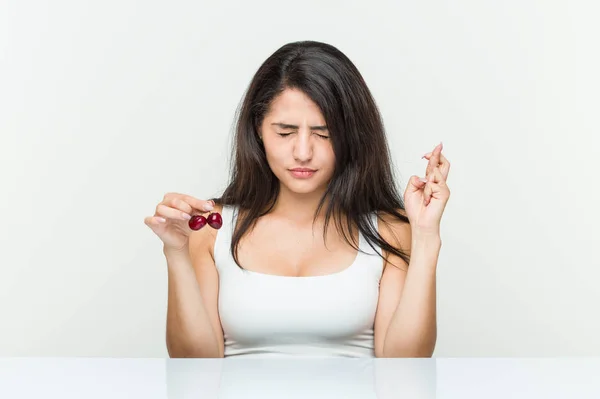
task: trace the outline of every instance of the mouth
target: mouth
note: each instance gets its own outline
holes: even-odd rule
[[[291,175],[297,178],[308,178],[312,176],[316,171],[316,170],[308,168],[293,168],[295,169],[290,169]]]

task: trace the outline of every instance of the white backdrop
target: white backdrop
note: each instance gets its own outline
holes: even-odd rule
[[[600,246],[599,132],[600,54],[598,47],[597,3],[570,1],[514,1],[358,2],[334,1],[275,2],[117,1],[1,1],[0,5],[0,155],[2,225],[0,240],[0,356],[96,356],[167,357],[165,338],[167,273],[159,239],[142,223],[167,191],[184,192],[202,198],[217,194],[225,187],[234,112],[254,72],[269,55],[286,42],[309,39],[333,43],[356,63],[374,94],[384,118],[402,190],[410,174],[423,174],[426,161],[419,158],[442,140],[452,168],[448,182],[453,193],[442,222],[443,245],[438,268],[438,343],[434,356],[527,356],[600,355],[600,261],[597,251]]]

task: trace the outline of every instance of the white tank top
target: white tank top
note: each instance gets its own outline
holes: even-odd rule
[[[297,277],[272,275],[240,269],[229,252],[234,225],[238,211],[237,207],[225,205],[222,211],[223,225],[217,233],[214,250],[215,262],[219,276],[219,288],[218,309],[224,336],[224,356],[311,356],[374,357],[374,322],[379,293],[379,284],[383,269],[383,260],[369,245],[363,235],[359,231],[359,248],[366,253],[359,251],[353,263],[346,269],[329,275]],[[377,217],[373,214],[373,222],[377,227]]]

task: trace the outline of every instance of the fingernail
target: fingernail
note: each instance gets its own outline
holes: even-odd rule
[[[161,223],[165,223],[166,221],[167,220],[161,217],[157,217],[157,219],[156,217],[157,221]]]
[[[211,203],[206,203],[204,206],[204,210],[209,211],[213,210],[214,209]]]
[[[182,217],[187,220],[190,220],[191,219],[191,215],[182,212]]]
[[[418,179],[422,182],[425,183],[427,182],[427,178],[426,177],[422,177]]]

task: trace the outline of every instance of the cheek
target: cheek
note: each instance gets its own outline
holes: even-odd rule
[[[322,166],[327,169],[332,171],[335,165],[335,154],[332,147],[329,145],[323,148],[322,149],[321,154]]]
[[[279,169],[285,166],[286,159],[285,150],[278,146],[270,143],[265,145],[265,150],[267,161],[272,169]]]

